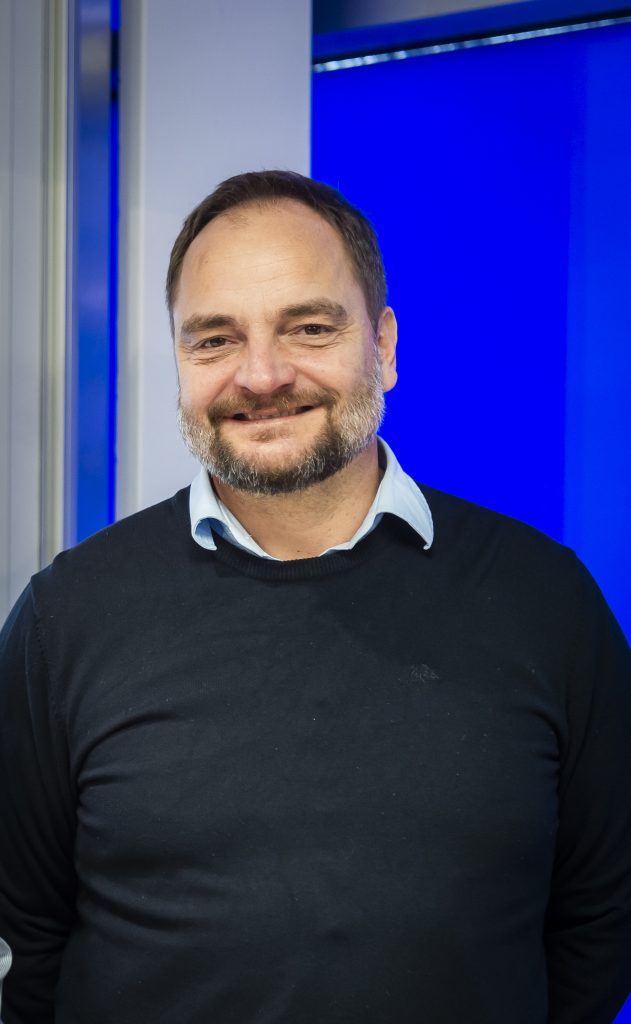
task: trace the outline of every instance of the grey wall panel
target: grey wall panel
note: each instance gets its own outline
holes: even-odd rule
[[[22,3],[18,0],[5,0],[0,6],[0,595],[0,619],[40,563],[41,517],[41,373],[44,303],[45,190],[44,185],[45,140],[45,2]]]

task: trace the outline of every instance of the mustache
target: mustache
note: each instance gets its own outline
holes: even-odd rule
[[[308,407],[322,406],[326,408],[333,408],[339,395],[333,389],[325,388],[285,392],[276,395],[260,396],[236,396],[218,401],[209,406],[207,410],[207,416],[211,425],[216,426],[224,419],[233,417],[238,414],[250,414],[265,410],[275,409],[280,413],[286,413],[297,407]]]

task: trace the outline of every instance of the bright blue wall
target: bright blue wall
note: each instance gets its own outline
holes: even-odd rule
[[[400,381],[389,397],[383,436],[394,445],[406,469],[418,479],[528,521],[575,548],[596,577],[626,631],[631,636],[631,194],[631,25],[621,25],[315,74],[313,81],[313,175],[338,187],[373,218],[383,247],[392,301],[400,322]]]
[[[116,43],[119,15],[119,0],[77,0],[72,9],[73,29],[71,35],[73,48],[72,151],[69,158],[72,169],[71,226],[72,238],[69,266],[69,321],[72,325],[67,380],[69,400],[66,416],[66,484],[64,540],[69,547],[115,520],[116,375],[117,371],[116,316],[117,303],[118,157],[118,128]]]

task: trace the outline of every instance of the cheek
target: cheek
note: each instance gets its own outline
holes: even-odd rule
[[[220,376],[216,372],[210,373],[208,369],[200,365],[194,366],[187,364],[178,364],[180,402],[186,407],[193,409],[205,408],[215,400],[221,394],[223,383]]]
[[[365,364],[357,352],[342,352],[338,351],[324,351],[309,353],[299,359],[295,360],[295,366],[298,376],[297,384],[301,383],[300,378],[304,378],[304,382],[319,383],[333,388],[341,392],[356,385],[370,368],[370,361],[366,359]]]

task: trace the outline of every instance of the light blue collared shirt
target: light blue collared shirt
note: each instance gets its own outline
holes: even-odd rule
[[[385,513],[391,513],[404,520],[423,540],[425,550],[433,543],[433,525],[431,513],[426,500],[416,483],[403,470],[389,446],[379,437],[380,454],[385,461],[385,471],[374,500],[363,522],[350,540],[327,548],[321,555],[337,551],[348,551],[376,527]],[[206,470],[202,468],[191,485],[189,505],[192,537],[199,545],[209,550],[217,550],[213,532],[217,533],[238,547],[260,557],[279,561],[262,549],[216,495]]]

